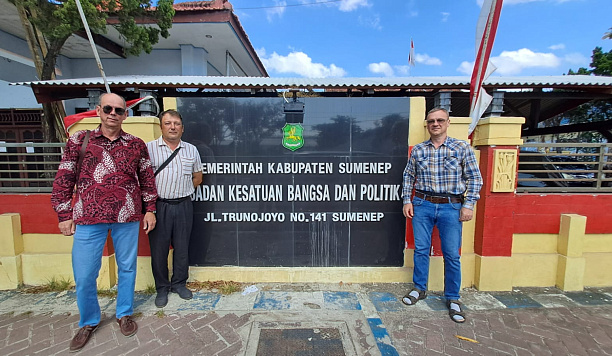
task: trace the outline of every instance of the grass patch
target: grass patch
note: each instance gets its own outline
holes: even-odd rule
[[[48,280],[44,285],[38,286],[24,287],[23,292],[32,294],[54,292],[60,292],[72,289],[72,282],[70,278],[67,279],[63,277],[58,278],[54,277]]]
[[[164,318],[166,316],[164,311],[163,309],[158,311],[154,314],[159,318]]]
[[[97,294],[101,297],[114,298],[116,297],[118,293],[116,289],[98,289]]]
[[[240,291],[242,288],[242,283],[237,282],[233,281],[205,281],[203,282],[191,282],[187,283],[187,287],[192,290],[198,291],[199,290],[205,290],[209,291],[218,290],[221,294],[228,295]]]
[[[151,295],[156,294],[157,291],[156,290],[155,285],[152,284],[148,284],[144,290],[143,289],[142,293],[145,294]]]

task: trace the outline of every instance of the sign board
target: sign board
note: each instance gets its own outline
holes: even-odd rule
[[[304,123],[298,128],[285,124],[282,98],[183,98],[178,100],[178,110],[183,115],[185,127],[184,140],[196,145],[202,157],[204,180],[192,197],[194,204],[194,225],[190,247],[190,261],[191,265],[282,266],[402,266],[406,223],[402,213],[401,189],[402,175],[407,159],[409,98],[316,98],[305,98]],[[293,144],[300,149],[287,149],[286,143]]]

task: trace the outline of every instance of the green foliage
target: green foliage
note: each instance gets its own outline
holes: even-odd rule
[[[44,285],[29,287],[25,287],[23,291],[26,293],[34,294],[43,293],[56,292],[60,292],[65,291],[71,289],[73,284],[70,278],[66,278],[62,277],[58,278],[54,276],[47,280],[48,281]]]
[[[156,294],[156,290],[155,285],[149,283],[143,291],[144,294],[151,295]]]
[[[574,124],[612,120],[612,103],[608,100],[596,100],[581,105],[567,112],[562,115],[572,124]],[[584,75],[607,76],[612,76],[612,50],[604,53],[601,47],[596,47],[593,51],[590,68],[579,68],[577,71],[569,70],[567,75]],[[604,138],[600,132],[590,131],[592,132],[581,132],[575,137],[565,142],[601,142]],[[570,136],[566,134],[559,137],[560,141],[564,141],[563,136]],[[612,36],[612,31],[609,35]]]
[[[575,71],[571,69],[568,71],[568,75],[585,75],[608,76],[612,76],[612,50],[604,53],[601,47],[596,47],[592,53],[592,60],[590,64],[590,69],[582,67]]]
[[[107,32],[107,22],[118,31],[129,46],[125,49],[126,54],[137,55],[142,52],[151,53],[154,44],[158,42],[160,35],[167,39],[172,23],[172,19],[174,15],[173,0],[159,0],[155,9],[150,0],[125,0],[117,1],[95,0],[82,0],[81,4],[89,26],[92,32],[100,34]],[[76,4],[74,0],[59,1],[43,0],[9,0],[17,6],[22,6],[28,14],[28,20],[44,37],[50,48],[59,47],[73,34],[84,29]],[[154,23],[158,26],[150,26]],[[146,22],[146,26],[141,24]]]
[[[70,278],[65,279],[67,278],[62,277],[58,279],[56,277],[52,277],[47,283],[46,285],[49,290],[50,291],[55,292],[59,292],[63,291],[68,290],[72,287],[72,282]]]
[[[116,289],[98,289],[97,293],[99,297],[114,298],[116,297],[118,293]]]
[[[173,0],[159,0],[154,8],[151,0],[80,0],[90,31],[99,34],[106,33],[108,25],[114,27],[125,41],[125,55],[137,55],[142,52],[150,53],[160,36],[168,38],[174,15]],[[85,30],[75,0],[9,0],[17,9],[22,22],[40,80],[50,80],[54,78],[56,61],[67,39],[74,34]],[[62,124],[63,110],[51,103],[43,103],[44,114],[43,133],[45,142],[56,142],[63,134],[64,130]]]

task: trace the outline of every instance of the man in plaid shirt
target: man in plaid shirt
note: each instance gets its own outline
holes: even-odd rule
[[[462,222],[472,220],[475,203],[480,197],[479,192],[483,184],[475,154],[467,142],[446,136],[450,122],[448,110],[434,107],[426,116],[427,129],[430,135],[430,139],[414,146],[403,174],[403,214],[412,220],[415,244],[414,256],[413,289],[402,298],[402,302],[407,305],[414,305],[418,300],[426,298],[429,267],[429,257],[433,227],[438,226],[444,260],[445,289],[444,293],[451,320],[460,323],[465,322],[465,314],[461,308],[459,297],[461,281],[460,253],[462,230]],[[412,198],[413,188],[416,192]]]

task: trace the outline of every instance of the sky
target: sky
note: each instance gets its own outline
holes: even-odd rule
[[[299,77],[322,78],[357,77],[454,76],[470,76],[475,58],[476,27],[483,0],[229,0],[251,42],[271,77]],[[491,76],[507,76],[564,75],[569,69],[588,68],[594,47],[602,47],[605,52],[612,50],[612,40],[601,38],[612,26],[612,0],[504,0],[491,60],[498,68]],[[415,48],[415,66],[408,66],[408,57],[411,38]]]

